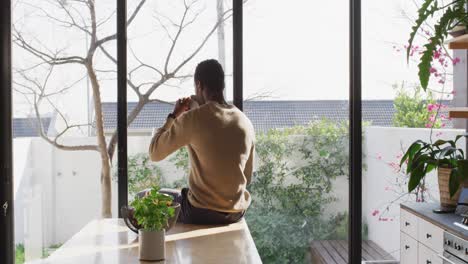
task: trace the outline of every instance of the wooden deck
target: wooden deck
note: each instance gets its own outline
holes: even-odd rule
[[[342,240],[322,240],[320,241],[312,241],[310,248],[311,260],[313,264],[320,264],[324,263],[329,264],[348,264],[348,241]],[[386,261],[381,263],[393,263],[391,262],[397,263],[393,257],[373,242],[368,240],[362,241],[362,260],[365,261],[377,261],[375,260]]]

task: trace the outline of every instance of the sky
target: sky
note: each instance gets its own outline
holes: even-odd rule
[[[266,0],[249,0],[244,9],[244,96],[248,99],[254,98],[272,100],[323,100],[348,99],[349,81],[349,16],[348,1],[340,0],[315,1],[305,0],[278,1]],[[417,13],[413,1],[401,0],[362,0],[363,95],[363,99],[392,99],[396,95],[392,85],[396,83],[417,83],[416,62],[407,63],[403,52],[397,52],[394,46],[399,47],[407,43],[411,22],[401,14],[404,9],[411,17]],[[167,26],[174,37],[175,33],[170,26],[170,19],[178,20],[183,12],[181,2],[164,0],[154,0],[147,3],[128,30],[129,40],[129,72],[138,65],[138,60],[162,70],[171,43],[162,25]],[[83,54],[88,41],[82,33],[56,26],[33,7],[42,0],[30,0],[30,5],[17,5],[13,15],[16,26],[29,35],[31,40],[38,39],[50,50],[63,50],[66,55]],[[88,106],[89,89],[82,68],[74,66],[56,67],[49,83],[50,89],[57,90],[65,84],[77,83],[74,87],[54,98],[55,105],[67,115],[82,118]],[[168,65],[170,71],[194,51],[216,20],[215,0],[205,0],[194,6],[189,18],[200,12],[196,20],[181,34]],[[115,74],[115,65],[100,53],[95,60],[101,82],[103,101],[117,101]],[[160,87],[153,93],[152,98],[173,101],[182,96],[193,94],[193,80],[189,77],[182,82],[176,81]],[[190,75],[199,61],[210,58],[218,58],[217,36],[215,32],[197,55],[180,70],[179,75]],[[228,20],[225,25],[225,36],[227,87],[227,97],[232,99],[232,23]],[[100,28],[99,35],[104,36],[115,31],[113,12],[115,1],[102,1],[98,9],[98,19],[112,18]],[[159,76],[152,70],[139,68],[131,77],[138,84],[157,80]],[[14,48],[14,68],[26,68],[31,57],[19,48]],[[27,115],[32,108],[18,93],[15,97],[15,116]],[[105,47],[111,54],[115,53],[115,42],[109,42]],[[30,73],[40,80],[44,78],[44,71],[37,70]],[[137,99],[134,93],[129,91],[129,102]],[[129,11],[134,9],[136,1],[129,1]],[[50,112],[51,108],[44,105],[42,112]],[[229,1],[225,1],[225,7],[229,9]]]

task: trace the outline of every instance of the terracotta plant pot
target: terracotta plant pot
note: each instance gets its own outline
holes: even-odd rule
[[[441,208],[449,210],[452,209],[452,210],[456,208],[462,187],[467,187],[467,181],[464,182],[453,197],[450,197],[449,184],[450,175],[452,170],[453,169],[439,167],[438,170],[438,181],[440,196],[440,200]]]
[[[157,231],[146,231],[140,228],[139,233],[139,256],[140,260],[147,261],[157,261],[165,259],[165,230]]]

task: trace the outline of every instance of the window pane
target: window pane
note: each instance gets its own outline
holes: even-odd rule
[[[116,98],[115,65],[103,52],[108,49],[110,56],[114,56],[115,40],[96,42],[116,33],[115,22],[115,1],[57,1],[27,0],[14,2],[13,23],[14,59],[14,122],[15,224],[15,236],[17,263],[28,262],[49,256],[90,221],[102,217],[117,217],[116,202],[116,182],[112,181],[106,140],[101,116],[102,102]]]
[[[253,198],[253,202],[246,216],[247,221],[262,259],[266,263],[304,263],[305,258],[314,263],[319,263],[325,247],[334,247],[339,261],[347,262],[348,206],[348,168],[349,162],[348,115],[349,111],[348,90],[348,5],[334,1],[322,1],[318,4],[312,1],[294,1],[294,4],[281,1],[265,1],[247,1],[244,12],[244,64],[245,94],[244,109],[256,129],[257,137],[256,153],[257,157],[256,174],[250,187]],[[334,14],[330,20],[330,9]]]
[[[428,39],[434,32],[430,25],[441,17],[437,14],[424,24],[417,34],[413,44],[410,49],[408,62],[406,50],[411,29],[418,15],[417,10],[423,1],[401,1],[395,0],[377,3],[373,1],[363,1],[363,128],[364,132],[363,149],[366,154],[364,161],[365,169],[363,173],[363,219],[366,224],[368,235],[363,242],[363,257],[369,250],[366,245],[373,244],[382,249],[380,259],[401,259],[402,263],[414,263],[403,256],[412,250],[405,249],[405,235],[400,232],[400,224],[404,221],[400,209],[401,205],[416,204],[416,207],[428,206],[430,211],[439,207],[439,197],[438,170],[431,171],[422,181],[417,181],[412,190],[408,193],[410,175],[406,172],[409,164],[405,160],[400,167],[401,159],[412,143],[419,140],[429,143],[442,139],[447,140],[454,140],[455,136],[464,132],[465,121],[449,120],[447,108],[452,105],[466,106],[466,81],[455,86],[457,75],[453,76],[458,67],[467,67],[458,63],[457,54],[442,47],[438,47],[431,65],[431,76],[427,90],[422,89],[418,74],[418,65]],[[456,145],[464,151],[465,143],[463,137]],[[456,86],[465,94],[458,97],[453,91]],[[426,263],[422,253],[420,259],[414,261]],[[454,102],[463,98],[464,101]]]
[[[179,189],[188,186],[189,160],[187,149],[182,148],[162,161],[156,163],[149,160],[148,150],[153,130],[163,126],[169,113],[173,111],[174,103],[177,99],[195,94],[193,75],[198,62],[208,59],[216,59],[224,66],[226,77],[227,97],[232,99],[232,1],[178,1],[162,0],[160,1],[148,1],[141,8],[128,30],[128,71],[129,75],[128,90],[128,119],[130,123],[128,130],[128,149],[129,201],[133,200],[135,194],[156,184],[162,187]],[[105,121],[109,132],[114,132],[116,127],[115,119]],[[137,6],[138,2],[130,2],[128,9],[128,17],[132,15]],[[109,111],[115,111],[115,101],[105,102],[109,106]],[[111,119],[117,116],[109,114]]]

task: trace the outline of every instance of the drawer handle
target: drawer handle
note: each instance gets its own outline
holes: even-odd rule
[[[426,264],[431,264],[433,263],[429,260],[426,260]]]
[[[405,226],[409,226],[410,224],[410,223],[405,221]]]
[[[431,238],[433,236],[431,234],[427,233],[426,236],[427,239]]]
[[[411,246],[405,245],[405,250],[408,250],[410,247]]]

